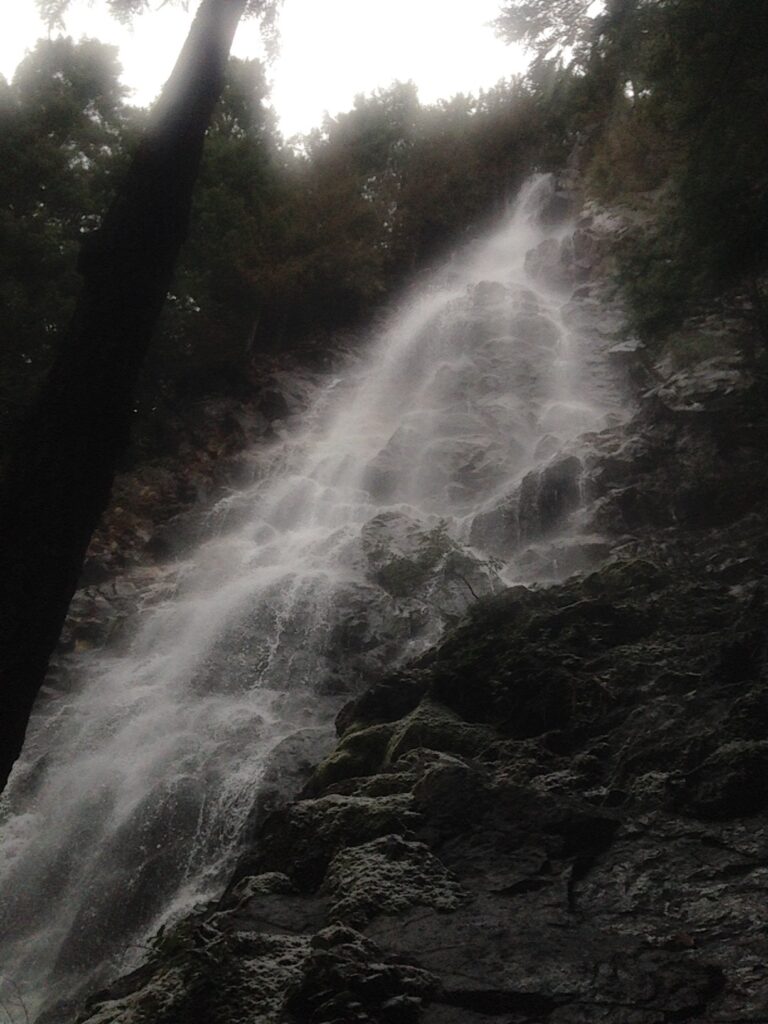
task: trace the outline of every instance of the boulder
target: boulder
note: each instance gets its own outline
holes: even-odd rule
[[[323,885],[323,892],[331,897],[331,914],[335,919],[359,928],[381,914],[396,914],[420,905],[446,911],[455,909],[461,901],[462,889],[424,843],[409,841],[398,835],[389,835],[345,850],[336,856],[329,866]]]
[[[359,796],[333,794],[313,799],[303,799],[266,819],[254,853],[241,862],[237,873],[238,877],[270,871],[286,870],[293,882],[303,891],[315,889],[321,882],[329,863],[337,853],[348,845],[351,836],[358,842],[365,842],[391,833],[407,835],[419,820],[409,795],[394,795],[375,798]]]
[[[399,722],[393,730],[386,751],[387,761],[394,762],[410,750],[424,748],[460,755],[476,755],[485,747],[489,746],[495,737],[492,731],[484,727],[467,723],[448,708],[429,698],[424,698],[417,708]]]
[[[312,941],[312,952],[307,962],[300,985],[291,993],[287,1008],[295,1024],[338,1024],[342,1022],[367,1021],[383,1024],[417,1024],[434,989],[434,980],[427,972],[407,962],[404,958],[386,956],[374,942],[345,925],[334,924],[315,935]]]
[[[494,507],[475,515],[472,519],[469,538],[471,544],[493,555],[507,556],[517,547],[520,540],[518,496],[513,494],[506,497]]]
[[[442,522],[430,526],[420,523],[400,512],[389,511],[381,513],[366,523],[361,532],[362,549],[368,563],[368,578],[398,602],[416,601],[429,602],[431,609],[437,607],[447,619],[462,615],[470,604],[480,596],[494,592],[500,586],[495,569],[451,538]]]
[[[378,724],[361,729],[348,731],[330,755],[316,767],[304,790],[306,796],[316,795],[332,785],[343,780],[372,774],[376,772],[384,762],[394,729],[391,724]]]
[[[569,191],[561,189],[553,192],[543,203],[539,213],[539,218],[543,224],[550,226],[559,226],[568,220],[574,214],[574,197]]]

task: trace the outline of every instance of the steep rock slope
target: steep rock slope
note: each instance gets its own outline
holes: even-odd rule
[[[326,351],[324,366],[313,369],[309,360],[293,353],[254,361],[250,380],[243,382],[244,396],[218,395],[194,401],[166,416],[160,452],[151,458],[139,460],[117,476],[110,504],[88,550],[79,588],[71,604],[55,665],[69,652],[87,649],[118,631],[136,608],[160,599],[176,586],[174,558],[210,527],[220,498],[258,477],[264,471],[258,455],[266,455],[273,440],[304,414],[310,397],[343,349]]]
[[[300,799],[281,805],[265,798],[255,806],[250,835],[237,874],[222,900],[156,938],[147,964],[92,1001],[80,1020],[95,1024],[386,1022],[535,1024],[668,1024],[673,1021],[752,1024],[768,1019],[768,919],[763,898],[768,877],[768,690],[766,686],[766,429],[761,387],[742,370],[710,363],[650,389],[632,421],[593,436],[586,480],[587,516],[615,538],[612,558],[601,570],[542,589],[516,588],[478,603],[469,619],[436,648],[348,704],[338,717],[338,747],[309,775]]]

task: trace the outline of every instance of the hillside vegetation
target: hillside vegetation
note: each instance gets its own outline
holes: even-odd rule
[[[515,2],[503,3],[496,28],[506,38],[526,41],[535,56],[525,77],[509,79],[486,93],[423,105],[413,84],[399,83],[356,100],[353,110],[327,120],[306,138],[284,142],[277,129],[262,65],[232,59],[229,85],[211,129],[189,242],[137,402],[140,449],[149,454],[162,435],[162,417],[180,400],[216,391],[243,393],[253,356],[322,342],[327,332],[360,324],[406,279],[494,215],[531,170],[556,171],[576,162],[586,194],[636,215],[620,254],[620,275],[633,327],[647,342],[660,339],[689,315],[719,306],[750,319],[753,354],[766,339],[768,241],[767,8],[752,0],[611,0],[593,18],[577,0]],[[0,161],[0,262],[2,266],[2,434],[25,406],[71,313],[77,285],[76,262],[79,241],[94,228],[138,138],[146,113],[127,105],[115,50],[97,41],[42,40],[0,92],[0,136],[6,159]]]

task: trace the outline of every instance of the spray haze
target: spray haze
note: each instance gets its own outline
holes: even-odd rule
[[[236,859],[271,752],[289,737],[303,736],[320,752],[331,742],[333,717],[343,699],[430,644],[476,600],[514,581],[537,579],[513,551],[578,528],[578,515],[547,523],[542,481],[574,456],[581,431],[600,428],[621,403],[591,337],[570,330],[562,310],[567,295],[538,276],[532,254],[560,244],[570,228],[543,229],[536,214],[551,195],[552,181],[542,175],[530,181],[501,226],[454,258],[400,305],[362,359],[320,387],[301,425],[258,456],[265,471],[257,483],[223,499],[211,518],[212,536],[179,564],[176,594],[138,615],[129,644],[80,656],[71,668],[70,689],[39,707],[26,753],[4,798],[4,836],[0,852],[4,985],[19,987],[33,1011],[109,974],[130,943],[141,945],[156,926],[219,892]],[[578,510],[578,471],[558,486],[575,496],[566,510]],[[515,506],[516,526],[505,527]]]

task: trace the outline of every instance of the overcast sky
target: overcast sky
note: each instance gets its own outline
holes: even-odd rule
[[[423,102],[488,87],[522,68],[520,53],[496,39],[489,23],[498,12],[502,0],[286,0],[281,15],[281,54],[269,73],[273,81],[273,99],[286,137],[319,124],[326,109],[332,113],[351,107],[355,94],[388,85],[394,80],[415,80]],[[77,38],[85,34],[119,45],[125,83],[134,89],[133,101],[144,105],[154,98],[170,72],[197,3],[191,2],[188,15],[179,7],[165,6],[136,20],[131,28],[121,27],[109,17],[101,0],[73,0],[67,20],[67,32]],[[37,17],[35,0],[5,0],[6,11],[0,23],[0,72],[9,78],[22,56],[46,30]],[[256,25],[242,24],[233,51],[242,58],[261,54]]]

